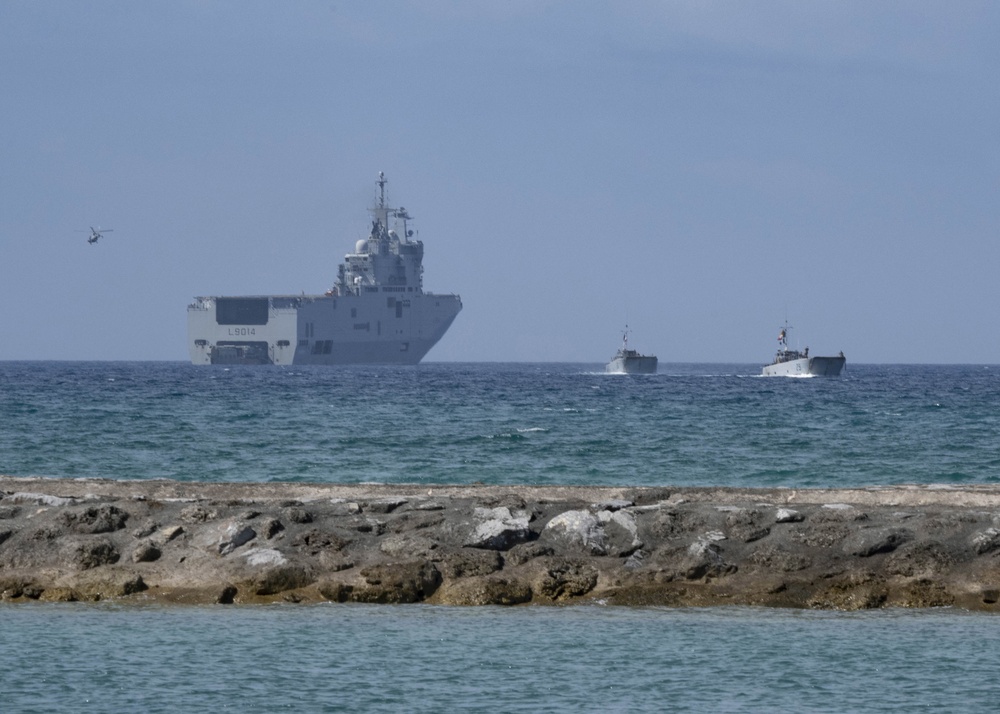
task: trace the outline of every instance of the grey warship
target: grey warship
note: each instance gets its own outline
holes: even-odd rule
[[[359,240],[340,265],[334,286],[321,295],[198,296],[188,307],[188,337],[191,362],[196,365],[227,364],[278,365],[417,364],[444,335],[463,306],[459,295],[430,293],[423,290],[423,241],[415,240],[408,224],[412,219],[404,207],[392,208],[386,198],[384,173],[379,173],[376,204],[369,210],[373,219],[369,237]]]
[[[778,336],[779,348],[772,363],[764,366],[762,372],[763,376],[799,376],[803,377],[820,376],[834,377],[839,376],[847,360],[842,351],[836,356],[810,356],[808,346],[802,351],[789,348],[787,342],[788,331],[790,327],[787,323],[781,328]]]
[[[657,372],[658,358],[654,355],[642,355],[637,351],[628,347],[628,328],[627,324],[623,334],[623,344],[605,368],[606,372],[620,374],[653,374]]]

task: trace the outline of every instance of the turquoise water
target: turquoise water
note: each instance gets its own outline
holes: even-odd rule
[[[1000,687],[995,653],[1000,647],[1000,620],[947,610],[840,613],[746,609],[631,609],[598,607],[494,609],[417,606],[299,606],[172,608],[67,604],[0,605],[5,634],[0,643],[0,664],[5,710],[24,712],[329,711],[674,712],[829,712],[996,711]]]
[[[0,474],[74,477],[171,478],[178,480],[652,485],[837,486],[909,483],[989,483],[1000,477],[1000,366],[849,365],[840,379],[761,378],[759,365],[660,365],[660,374],[647,376],[605,375],[600,365],[548,364],[425,364],[414,367],[279,368],[198,368],[182,363],[0,363]]]
[[[1000,475],[1000,366],[850,365],[841,379],[763,379],[757,365],[665,365],[653,376],[604,375],[600,365],[423,364],[415,368],[197,368],[181,363],[8,363],[0,363],[0,474],[184,480],[638,485],[843,486],[902,483],[994,483]],[[253,711],[829,712],[996,711],[1000,697],[1000,618],[948,610],[835,613],[726,608],[709,610],[584,607],[472,608],[361,606],[176,607],[32,603],[0,606],[0,707],[4,712]]]

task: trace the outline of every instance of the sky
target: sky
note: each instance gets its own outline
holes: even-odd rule
[[[791,324],[790,345],[860,363],[1000,363],[1000,2],[716,0],[320,2],[3,0],[0,17],[0,360],[187,360],[186,308],[195,295],[316,294],[330,287],[345,253],[367,232],[378,171],[385,171],[391,204],[406,206],[425,246],[425,290],[460,294],[465,307],[426,361],[605,362],[615,353],[627,323],[631,346],[670,362],[763,363],[772,358],[780,325]],[[95,245],[86,243],[90,226],[114,229]]]

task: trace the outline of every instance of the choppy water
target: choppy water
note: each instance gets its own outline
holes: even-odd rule
[[[0,363],[0,473],[73,477],[170,478],[179,480],[653,485],[836,486],[900,483],[980,483],[997,481],[1000,471],[1000,366],[849,365],[840,379],[761,378],[759,365],[660,365],[660,374],[648,376],[605,375],[599,365],[551,364],[424,364],[417,367],[275,368],[198,368],[182,363]]]
[[[604,375],[600,365],[425,364],[415,368],[199,368],[177,363],[7,363],[0,363],[0,474],[239,481],[408,482],[649,485],[838,486],[902,483],[991,483],[1000,476],[1000,366],[851,366],[841,379],[763,379],[757,365],[665,365],[653,376]],[[598,607],[459,608],[326,605],[188,608],[67,604],[0,605],[0,710],[21,712],[190,711],[633,711],[994,712],[1000,699],[1000,618],[946,610],[826,613],[721,608],[712,610],[624,609]]]

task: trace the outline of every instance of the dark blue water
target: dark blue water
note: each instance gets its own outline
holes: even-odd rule
[[[70,477],[169,478],[180,480],[648,485],[839,486],[905,483],[982,483],[998,481],[1000,468],[1000,366],[851,365],[839,379],[761,378],[759,365],[661,365],[657,376],[604,375],[599,364],[423,364],[416,367],[270,368],[208,368],[179,363],[0,362],[0,474]]]

